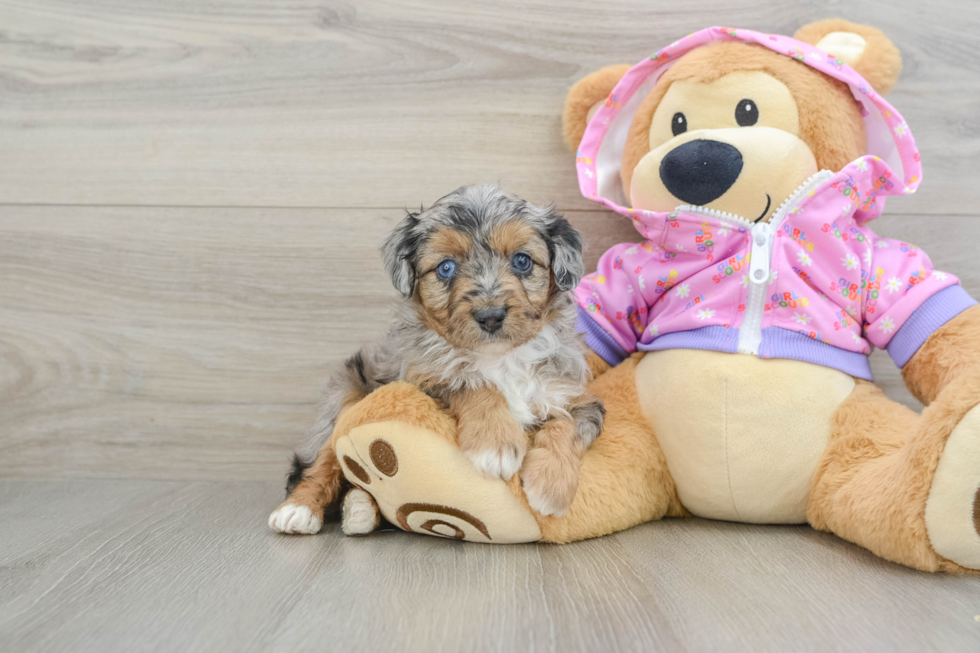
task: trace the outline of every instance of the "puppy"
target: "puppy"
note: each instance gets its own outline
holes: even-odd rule
[[[315,533],[321,529],[324,512],[338,500],[343,478],[331,436],[339,414],[383,384],[403,378],[439,401],[458,421],[458,445],[484,475],[508,480],[519,471],[530,507],[544,515],[564,515],[576,493],[581,455],[601,431],[604,413],[601,403],[584,389],[589,373],[584,346],[576,330],[576,305],[570,293],[584,272],[581,236],[555,209],[534,206],[493,186],[467,186],[454,191],[420,213],[409,213],[388,237],[381,249],[387,272],[403,298],[386,339],[363,349],[347,361],[344,370],[330,379],[325,402],[305,449],[294,456],[294,467],[287,484],[287,500],[270,516],[269,525],[278,532]],[[370,532],[378,523],[377,509],[363,510],[370,497],[354,492],[362,524],[344,532]]]

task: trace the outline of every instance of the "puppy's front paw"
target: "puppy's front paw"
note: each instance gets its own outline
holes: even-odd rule
[[[458,432],[460,449],[467,456],[482,475],[489,478],[500,478],[508,480],[521,469],[527,449],[528,438],[515,420],[507,413],[495,413],[491,412],[480,419],[461,419]]]
[[[313,514],[309,507],[287,502],[277,508],[270,516],[268,521],[269,527],[280,533],[301,534],[316,534],[322,529],[322,516]]]
[[[519,446],[524,443],[512,443],[503,445],[496,449],[468,450],[463,451],[483,476],[490,478],[501,477],[504,481],[508,480],[521,469],[525,454],[525,446]]]
[[[577,490],[580,462],[577,456],[571,455],[563,456],[543,447],[533,447],[528,454],[521,475],[525,495],[531,508],[542,515],[560,517],[567,513],[574,499]]]

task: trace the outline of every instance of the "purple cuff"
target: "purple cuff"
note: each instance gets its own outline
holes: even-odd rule
[[[886,348],[888,352],[898,367],[902,368],[934,332],[955,316],[977,303],[960,285],[944,288],[930,297],[912,313],[908,319],[892,338]]]
[[[578,306],[577,331],[585,334],[585,344],[608,363],[616,366],[630,355],[600,326],[595,322],[583,308]]]

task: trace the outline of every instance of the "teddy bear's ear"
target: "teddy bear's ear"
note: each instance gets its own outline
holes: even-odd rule
[[[884,33],[873,27],[857,24],[841,19],[827,19],[806,25],[798,30],[794,36],[798,40],[815,46],[820,49],[841,59],[865,78],[879,94],[885,95],[892,89],[900,74],[902,65],[900,52]]]
[[[574,84],[566,97],[563,114],[563,132],[565,143],[572,152],[576,151],[589,121],[602,102],[606,99],[620,80],[630,68],[630,65],[622,64],[607,67],[591,73]]]

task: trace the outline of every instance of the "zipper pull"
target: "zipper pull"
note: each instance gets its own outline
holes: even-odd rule
[[[761,285],[768,282],[770,274],[770,242],[772,235],[772,226],[768,223],[756,223],[751,232],[752,243],[749,276],[750,282]]]

